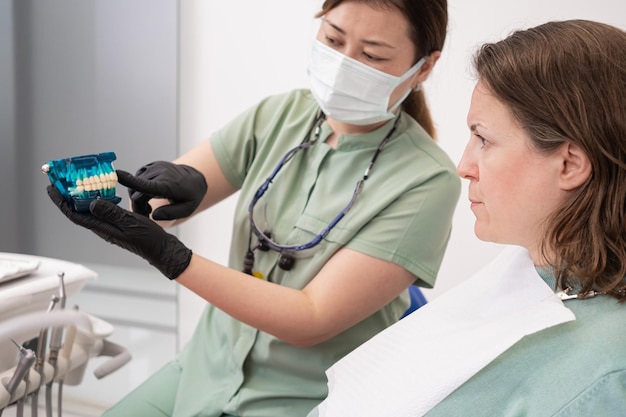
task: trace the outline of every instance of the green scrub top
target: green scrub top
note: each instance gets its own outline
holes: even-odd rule
[[[565,305],[576,315],[576,320],[558,325],[527,336],[497,358],[427,413],[426,417],[458,416],[551,417],[563,417],[586,416],[619,417],[626,415],[626,333],[623,326],[626,321],[626,307],[611,296],[600,295],[592,298],[566,300]],[[554,288],[555,279],[545,270],[539,269],[539,273],[550,287]]]
[[[263,275],[264,279],[291,288],[301,289],[309,283],[332,255],[343,247],[398,264],[414,274],[419,285],[432,288],[448,241],[453,213],[460,193],[460,182],[453,163],[416,121],[406,114],[402,114],[397,129],[379,156],[352,208],[316,247],[299,253],[291,270],[285,271],[277,266],[280,255],[274,251],[255,251],[254,271]],[[176,416],[223,416],[288,417],[306,416],[327,394],[325,370],[350,351],[399,319],[408,305],[408,295],[404,293],[379,311],[346,331],[322,343],[306,348],[295,347],[238,321],[211,305],[206,306],[192,339],[178,357],[182,371],[176,404]],[[332,132],[324,121],[320,138],[313,146],[297,153],[284,166],[254,209],[255,222],[262,230],[271,232],[272,239],[282,244],[301,244],[309,241],[327,226],[347,204],[378,146],[393,126],[393,119],[375,131],[363,135],[341,136],[335,150],[323,142]],[[286,94],[270,97],[242,114],[212,137],[212,147],[225,176],[240,192],[235,214],[229,266],[240,271],[250,235],[248,207],[258,188],[274,169],[285,153],[305,139],[320,110],[308,90],[296,90]]]

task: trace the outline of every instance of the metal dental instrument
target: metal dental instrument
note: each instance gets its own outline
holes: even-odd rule
[[[36,356],[33,350],[29,349],[19,345],[12,339],[13,343],[20,349],[21,358],[20,362],[23,360],[27,360],[28,368],[23,379],[25,383],[25,388],[23,396],[18,399],[16,407],[16,417],[23,417],[24,407],[24,403],[26,398],[28,394],[29,386],[30,369],[33,365],[36,359]]]
[[[70,325],[67,329],[65,336],[65,340],[60,354],[66,361],[67,366],[66,373],[69,372],[71,364],[71,353],[73,348],[76,332],[76,325]],[[58,396],[57,403],[58,416],[62,417],[62,396],[64,380],[64,375],[59,378],[58,385]],[[73,309],[76,311],[78,310],[78,306],[76,304]]]
[[[34,368],[40,376],[38,386],[33,392],[31,399],[31,417],[37,417],[38,413],[38,396],[39,390],[45,379],[45,365],[44,367],[46,349],[48,328],[44,328],[40,330],[37,345],[36,359]],[[60,298],[56,295],[52,295],[50,303],[46,313],[50,313]]]
[[[24,348],[18,344],[15,340],[11,339],[16,346],[20,352],[20,358],[18,364],[14,373],[7,385],[6,389],[9,394],[11,399],[15,393],[19,385],[25,378],[30,370],[30,369],[35,361],[35,354],[32,350]],[[2,410],[0,410],[0,415],[2,414]],[[19,414],[19,407],[18,412]]]
[[[57,371],[58,354],[62,346],[62,341],[64,328],[61,326],[59,327],[55,327],[51,330],[50,343],[50,349],[48,357],[48,361],[52,367],[53,370],[52,377],[46,385],[45,401],[46,405],[46,417],[52,417],[52,387]],[[65,310],[66,296],[64,281],[64,272],[58,272],[57,275],[59,279],[59,288],[58,303],[61,310]]]

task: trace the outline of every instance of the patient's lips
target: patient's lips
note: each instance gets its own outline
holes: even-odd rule
[[[470,204],[470,208],[473,209],[478,206],[482,204],[483,203],[479,200],[473,197],[471,197],[469,198]]]

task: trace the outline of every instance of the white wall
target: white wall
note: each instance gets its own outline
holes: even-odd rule
[[[182,0],[181,5],[181,53],[180,150],[184,152],[203,140],[241,111],[268,95],[307,85],[306,68],[310,43],[318,25],[313,16],[322,4],[322,0],[270,0],[261,2],[249,0]],[[449,35],[440,60],[432,76],[425,86],[439,133],[439,142],[455,162],[459,160],[468,136],[465,118],[474,82],[469,70],[469,58],[476,47],[483,42],[497,40],[507,35],[511,30],[531,26],[550,20],[581,18],[603,21],[626,29],[626,3],[621,0],[535,0],[513,1],[491,0],[449,0]],[[500,246],[479,241],[473,234],[474,219],[467,202],[467,183],[464,187],[454,219],[454,229],[435,289],[424,291],[431,299],[477,270],[500,250]],[[230,198],[181,228],[181,236],[195,251],[219,262],[226,263],[230,237],[230,220],[234,199]],[[188,340],[204,303],[194,295],[181,291],[181,344]]]

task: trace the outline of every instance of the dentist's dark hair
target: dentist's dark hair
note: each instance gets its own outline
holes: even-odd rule
[[[597,290],[611,294],[623,303],[626,299],[626,32],[610,25],[586,20],[571,20],[547,23],[527,30],[515,32],[503,41],[483,45],[475,56],[474,64],[478,77],[500,101],[507,106],[520,125],[528,134],[534,149],[544,154],[550,154],[566,143],[572,143],[581,148],[590,160],[592,171],[591,177],[565,200],[545,223],[546,235],[542,243],[544,258],[551,260],[546,254],[553,254],[556,260],[552,262],[559,286],[563,288],[580,285],[582,292]]]
[[[322,6],[322,10],[316,15],[320,18],[342,3],[349,1],[363,3],[375,8],[389,9],[394,8],[400,11],[408,21],[410,29],[409,35],[415,47],[415,57],[413,61],[417,62],[421,57],[428,56],[432,53],[443,49],[447,33],[448,19],[447,0],[325,0]],[[434,138],[437,133],[426,100],[425,93],[421,89],[417,91],[412,91],[400,108],[410,115]]]

